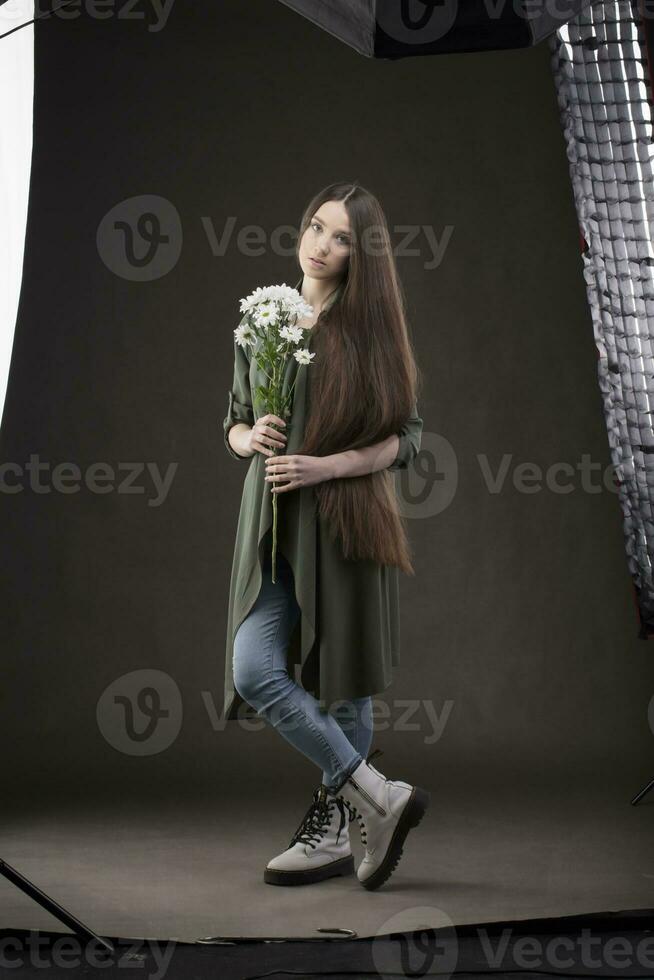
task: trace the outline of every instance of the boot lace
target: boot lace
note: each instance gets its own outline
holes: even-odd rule
[[[352,822],[355,818],[359,825],[359,829],[361,841],[365,847],[367,844],[367,836],[365,823],[361,814],[354,805],[344,799],[342,801],[349,812],[349,821]]]
[[[336,838],[337,843],[347,820],[345,812],[346,802],[339,797],[328,796],[323,786],[315,790],[312,802],[291,840],[288,847],[292,847],[295,843],[300,842],[307,844],[315,849],[317,843],[325,834],[331,822],[333,810],[336,805],[340,813],[340,820]]]

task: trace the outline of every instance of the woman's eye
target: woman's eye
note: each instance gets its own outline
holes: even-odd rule
[[[337,238],[341,244],[346,246],[350,244],[349,240],[346,236],[338,235]],[[313,222],[311,225],[312,229],[318,231],[322,231],[322,226],[317,222]]]

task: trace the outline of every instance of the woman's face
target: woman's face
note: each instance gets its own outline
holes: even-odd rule
[[[351,245],[350,224],[347,211],[341,201],[329,201],[322,203],[313,216],[300,242],[299,259],[303,272],[312,278],[328,280],[341,278],[345,273],[349,260]],[[319,260],[318,265],[313,259]]]

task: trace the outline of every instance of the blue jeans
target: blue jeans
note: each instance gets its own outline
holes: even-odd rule
[[[289,676],[286,659],[290,637],[301,613],[294,591],[293,570],[286,558],[278,550],[276,562],[276,583],[271,582],[271,555],[268,547],[264,555],[262,585],[256,601],[236,632],[232,665],[235,688],[244,700],[254,707],[258,716],[264,717],[286,740],[323,770],[322,783],[332,790],[338,790],[347,777],[368,755],[373,734],[372,701],[370,696],[336,702],[336,707],[325,710],[313,696]]]

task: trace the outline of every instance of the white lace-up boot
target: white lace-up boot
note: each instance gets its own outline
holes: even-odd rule
[[[409,830],[420,822],[429,804],[430,796],[426,791],[405,782],[387,779],[368,761],[362,761],[336,792],[336,798],[340,797],[359,823],[362,843],[365,847],[365,855],[357,870],[357,876],[362,885],[369,890],[375,890],[388,879],[397,865],[402,854],[403,845]],[[382,753],[376,750],[369,758]]]
[[[342,800],[329,792],[323,784],[314,793],[312,803],[291,840],[288,848],[269,862],[264,872],[264,881],[271,884],[286,885],[299,885],[313,883],[333,876],[351,874],[354,870],[354,860],[351,852],[349,836],[349,823],[353,819]]]

